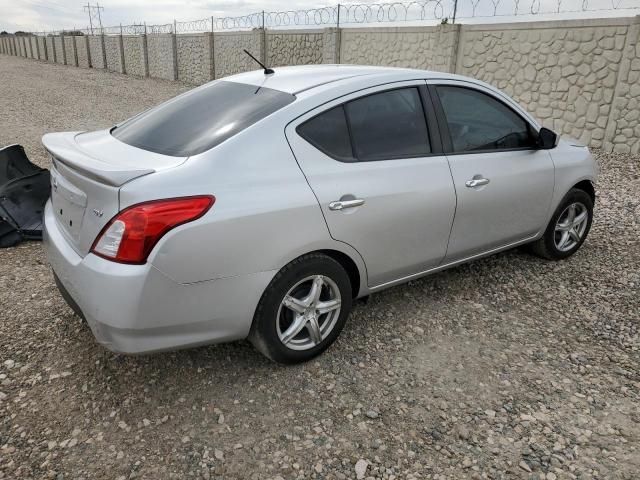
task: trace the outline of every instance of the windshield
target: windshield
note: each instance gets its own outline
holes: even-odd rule
[[[126,144],[157,153],[173,156],[189,156],[198,154],[210,149],[258,121],[292,102],[296,96],[280,91],[253,85],[224,81],[219,81],[207,86],[193,90],[130,119],[112,130],[112,135]]]

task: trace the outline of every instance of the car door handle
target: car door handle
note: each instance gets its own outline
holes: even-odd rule
[[[334,211],[338,211],[350,208],[352,208],[364,205],[365,201],[362,199],[355,199],[351,200],[334,201],[329,204],[329,209]]]
[[[486,178],[475,178],[465,182],[466,187],[471,188],[482,186],[486,185],[490,183],[490,180]]]

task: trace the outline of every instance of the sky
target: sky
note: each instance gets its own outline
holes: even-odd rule
[[[106,0],[97,2],[105,9],[101,11],[103,26],[140,23],[155,24],[171,23],[175,19],[183,21],[211,17],[237,16],[260,11],[282,11],[304,9],[336,4],[340,1],[306,0],[188,0],[184,1],[170,0]],[[87,28],[89,24],[88,14],[83,9],[82,0],[0,0],[0,30],[11,32],[18,30],[29,31],[39,31],[78,28]],[[475,15],[492,15],[494,7],[494,2],[498,2],[498,13],[512,12],[514,2],[520,2],[520,12],[528,12],[531,5],[539,5],[542,11],[552,12],[556,10],[559,1],[562,10],[581,10],[584,0],[459,0],[459,17],[471,17],[474,3],[476,6]],[[587,0],[590,12],[519,17],[520,20],[559,18],[573,18],[615,16],[630,16],[640,14],[640,0]],[[454,0],[431,0],[425,14],[433,19],[433,12],[440,2],[450,9]],[[501,17],[493,21],[511,21],[514,17]],[[612,10],[610,5],[616,5],[619,10]],[[414,7],[414,15],[420,11]],[[471,19],[461,21],[471,23]],[[93,6],[97,0],[91,0]]]

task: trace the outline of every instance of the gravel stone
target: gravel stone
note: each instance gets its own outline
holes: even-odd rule
[[[640,156],[595,152],[601,169],[593,228],[582,250],[564,262],[547,262],[516,249],[372,295],[368,302],[358,302],[339,339],[325,355],[303,365],[284,367],[271,363],[244,342],[139,357],[112,354],[96,344],[88,327],[69,309],[57,291],[40,243],[27,241],[15,248],[0,250],[0,390],[5,396],[0,402],[0,479],[190,479],[355,478],[354,465],[368,466],[361,475],[375,479],[516,478],[563,479],[580,478],[635,479],[640,468]],[[184,84],[44,63],[0,55],[0,145],[23,143],[30,158],[43,167],[49,162],[39,140],[45,132],[104,128],[188,89]],[[369,410],[383,413],[372,422]]]

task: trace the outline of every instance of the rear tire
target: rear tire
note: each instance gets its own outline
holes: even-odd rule
[[[291,364],[308,361],[326,350],[335,340],[343,328],[352,306],[352,291],[348,273],[335,259],[322,254],[307,254],[289,263],[278,272],[264,292],[255,313],[249,339],[256,349],[272,360],[280,363]]]
[[[540,257],[551,260],[560,260],[570,257],[582,246],[590,230],[593,217],[593,201],[590,195],[581,189],[571,189],[560,203],[553,215],[542,237],[531,245],[532,252]]]

